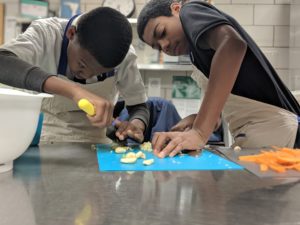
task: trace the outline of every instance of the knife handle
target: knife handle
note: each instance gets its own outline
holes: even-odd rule
[[[95,109],[92,103],[86,99],[80,99],[78,102],[78,107],[88,114],[90,116],[94,116],[95,114]]]

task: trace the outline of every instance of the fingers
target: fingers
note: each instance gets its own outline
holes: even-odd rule
[[[180,126],[176,125],[174,126],[169,130],[172,131],[181,131]]]
[[[181,153],[182,149],[183,151],[184,149],[181,143],[178,143],[174,149],[169,153],[169,157],[173,157],[178,154]]]
[[[186,131],[192,130],[191,129],[191,127],[187,127],[183,130]]]
[[[175,132],[177,131],[178,132],[186,131],[192,128],[188,127],[190,126],[176,125],[174,126],[169,130]]]
[[[120,140],[124,140],[125,138],[129,137],[141,143],[144,139],[143,131],[137,127],[132,124],[131,122],[125,121],[118,121],[116,120],[115,126],[118,128],[116,134],[116,135]]]
[[[185,123],[184,123],[181,121],[179,122],[173,126],[170,130],[171,131],[184,131],[185,127],[186,127]]]
[[[169,140],[168,136],[167,136],[166,132],[156,132],[153,137],[152,140],[153,153],[158,156],[158,155],[163,148],[163,147]]]
[[[152,141],[153,149],[153,153],[157,156],[162,158],[167,157],[165,156],[173,157],[179,153],[183,150],[196,150],[201,148],[205,144],[205,140],[195,131],[192,129],[188,130],[190,131],[180,132],[159,132],[155,133],[153,138]]]
[[[139,131],[133,132],[130,130],[127,131],[128,136],[132,138],[140,143],[142,143],[144,139],[144,137],[143,133]]]
[[[158,154],[159,157],[164,158],[166,156],[173,157],[178,154],[181,150],[183,150],[181,143],[180,143],[178,138],[175,139],[169,142],[165,148]]]
[[[112,118],[113,112],[113,104],[108,101],[104,100],[106,101],[94,102],[92,102],[95,108],[96,114],[93,116],[87,116],[91,123],[95,126],[102,128],[110,125],[112,122],[113,116]]]
[[[175,151],[173,154],[170,155],[175,156],[178,152],[182,150],[182,145],[181,147],[180,142],[181,138],[175,138],[181,133],[179,132],[158,132],[156,133],[155,133],[153,138],[152,141],[153,149],[153,153],[159,157],[163,158],[168,155],[172,152]]]

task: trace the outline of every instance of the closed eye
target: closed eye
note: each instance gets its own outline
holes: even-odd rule
[[[166,30],[164,29],[160,36],[160,38],[163,38],[166,34]]]

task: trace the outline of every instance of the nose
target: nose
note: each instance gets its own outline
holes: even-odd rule
[[[167,39],[162,39],[158,41],[162,51],[166,53],[168,53],[169,49],[170,43]]]

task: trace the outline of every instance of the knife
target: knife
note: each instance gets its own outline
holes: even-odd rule
[[[136,147],[140,145],[140,143],[131,138],[127,138],[124,140],[120,140],[116,135],[117,128],[115,126],[115,121],[113,121],[111,126],[108,127],[106,132],[106,136],[117,143],[121,145],[127,146],[130,147]],[[95,109],[93,105],[89,100],[85,99],[80,99],[78,102],[78,107],[88,114],[90,116],[94,116],[95,114]]]
[[[92,103],[86,99],[80,99],[77,104],[78,104],[78,107],[88,114],[90,116],[94,116],[95,114],[95,109]]]
[[[203,149],[204,149],[224,158],[225,157],[226,159],[226,156],[222,150],[228,150],[232,149],[230,147],[226,147],[218,145],[208,144],[209,145],[205,145]]]
[[[106,136],[118,144],[123,146],[132,147],[137,147],[141,144],[140,143],[131,138],[127,137],[126,139],[122,140],[119,139],[116,135],[117,128],[114,125],[114,121],[113,124],[111,126],[107,127],[106,134]]]

